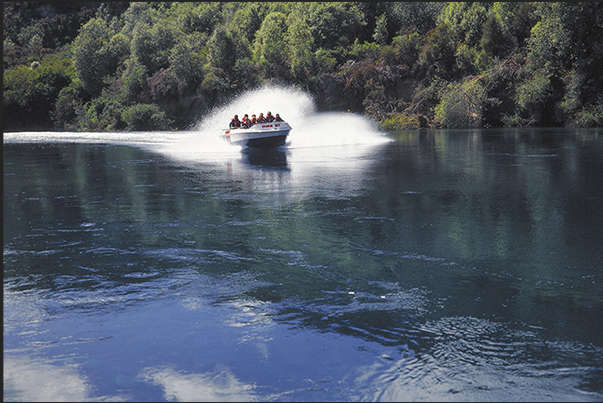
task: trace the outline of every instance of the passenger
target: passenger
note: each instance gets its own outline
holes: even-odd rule
[[[257,119],[255,114],[252,114],[252,116],[250,120],[250,124],[251,126],[257,123]]]
[[[257,123],[266,123],[266,120],[264,116],[263,117],[263,113],[260,113],[257,119]]]
[[[240,128],[241,124],[240,119],[239,121],[238,115],[235,114],[229,125],[229,128],[232,129]]]
[[[274,117],[271,113],[272,112],[268,111],[266,117],[266,122],[273,122],[275,118]]]
[[[275,121],[282,122],[283,120],[278,113],[275,116]]]
[[[248,114],[245,114],[241,122],[242,127],[245,128],[249,128],[251,125],[251,123],[249,119]]]

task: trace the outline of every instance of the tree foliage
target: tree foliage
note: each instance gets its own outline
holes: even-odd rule
[[[288,27],[287,18],[282,12],[272,12],[266,16],[260,28],[257,32],[254,44],[254,49],[255,59],[264,71],[267,77],[273,77],[285,74],[289,68],[288,63],[286,37]]]
[[[296,18],[290,18],[290,24],[286,32],[287,51],[289,55],[291,73],[294,78],[303,80],[308,78],[315,74],[315,43],[309,26],[301,17]]]
[[[21,130],[30,128],[43,129],[52,127],[52,117],[55,101],[63,88],[67,87],[75,78],[75,72],[71,61],[63,54],[45,56],[40,62],[35,61],[29,66],[20,66],[5,73],[3,77],[4,92],[3,97],[4,116],[10,118],[5,121],[4,129],[12,130],[16,129]]]
[[[381,2],[142,2],[64,3],[4,2],[4,129],[18,130],[51,127],[86,130],[111,130],[185,127],[195,118],[228,96],[271,79],[302,87],[311,92],[321,110],[351,110],[380,119],[384,127],[439,126],[590,126],[602,124],[603,3],[599,2]]]
[[[442,126],[450,128],[477,128],[482,126],[483,113],[487,99],[486,91],[479,78],[470,77],[460,82],[454,82],[449,84],[442,90],[440,95],[441,101],[435,108],[435,115],[437,120],[439,120]]]
[[[157,105],[149,104],[134,104],[123,111],[121,114],[122,119],[127,125],[127,130],[136,131],[163,130],[168,129],[171,125],[170,119],[166,115],[165,111],[161,110]]]
[[[73,58],[74,66],[80,79],[83,83],[86,90],[92,95],[98,95],[102,88],[102,80],[109,74],[113,73],[112,57],[109,44],[113,34],[104,20],[97,18],[93,18],[83,26],[79,34],[74,43],[73,50]]]

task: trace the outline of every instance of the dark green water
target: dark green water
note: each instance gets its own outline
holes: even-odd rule
[[[89,136],[66,140],[70,134],[5,135],[3,155],[4,219],[4,400],[251,401],[602,401],[603,393],[603,130],[521,130],[431,131],[393,134],[394,141],[368,145],[291,146],[274,152],[244,153],[216,149],[162,151],[165,133],[133,138]]]

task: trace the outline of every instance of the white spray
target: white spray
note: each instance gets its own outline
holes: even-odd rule
[[[386,142],[391,140],[378,130],[373,122],[365,117],[353,113],[335,112],[322,113],[316,112],[313,98],[305,92],[296,88],[268,85],[256,90],[246,91],[226,105],[216,108],[201,119],[193,130],[194,134],[180,144],[181,149],[191,151],[195,149],[199,152],[221,152],[230,153],[241,150],[222,141],[218,136],[222,129],[227,128],[229,122],[236,113],[241,118],[245,113],[249,115],[270,112],[274,115],[279,114],[292,128],[286,145],[287,149],[363,144],[373,144]]]

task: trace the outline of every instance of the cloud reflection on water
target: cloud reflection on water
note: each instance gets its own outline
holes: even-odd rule
[[[226,368],[217,369],[213,372],[200,374],[188,374],[182,373],[170,368],[159,369],[147,368],[142,371],[141,376],[145,381],[154,383],[163,387],[165,399],[169,401],[203,402],[242,401],[250,401],[254,400],[254,386],[240,381]]]
[[[124,401],[129,400],[122,396],[100,397],[93,395],[93,388],[80,373],[78,367],[74,365],[56,365],[36,361],[27,356],[16,356],[4,354],[4,390],[3,401],[45,402],[56,401],[68,402],[91,401]]]

